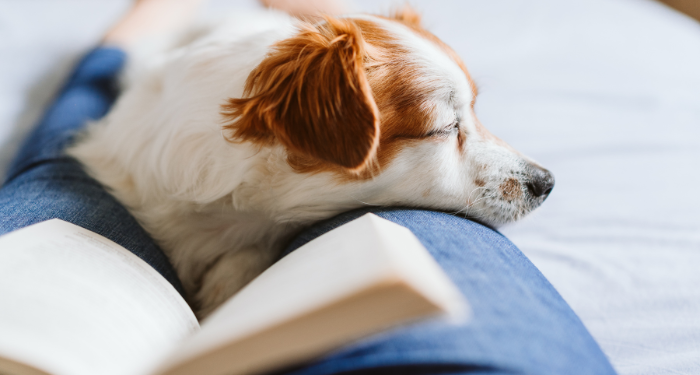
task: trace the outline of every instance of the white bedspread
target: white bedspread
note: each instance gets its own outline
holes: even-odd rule
[[[579,315],[621,374],[700,374],[700,24],[649,0],[458,0],[450,1],[412,0],[425,16],[425,24],[463,56],[481,90],[476,112],[490,130],[556,173],[557,185],[544,206],[525,221],[503,229],[549,279]],[[0,0],[0,171],[4,171],[7,161],[28,125],[34,122],[80,51],[90,46],[126,5],[126,0],[36,0],[30,1]],[[355,0],[357,10],[387,10],[391,1]],[[251,4],[252,0],[238,1],[216,1],[209,11]]]

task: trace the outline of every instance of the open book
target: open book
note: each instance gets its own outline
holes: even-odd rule
[[[150,266],[124,248],[92,232],[56,219],[37,224],[0,237],[0,374],[96,375],[255,374],[310,360],[359,338],[386,328],[425,317],[438,315],[459,316],[466,313],[466,305],[459,292],[411,232],[370,213],[310,242],[276,263],[218,309],[200,325],[184,300],[170,284]]]

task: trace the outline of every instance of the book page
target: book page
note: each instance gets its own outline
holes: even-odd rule
[[[30,368],[56,375],[123,375],[140,373],[151,367],[184,338],[199,329],[196,318],[182,297],[158,272],[126,249],[101,236],[69,223],[54,219],[10,233],[0,238],[0,365],[25,364]]]
[[[170,375],[197,374],[252,374],[271,370],[302,360],[307,360],[361,337],[398,324],[441,313],[445,316],[463,318],[469,311],[461,294],[414,235],[407,229],[370,213],[314,239],[276,263],[223,305],[202,323],[202,329],[177,350],[157,373]]]

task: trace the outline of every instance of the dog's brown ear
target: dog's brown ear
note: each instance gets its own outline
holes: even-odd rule
[[[228,140],[233,141],[250,141],[262,144],[281,143],[293,154],[338,165],[353,171],[362,171],[375,156],[379,137],[379,114],[364,70],[365,42],[358,27],[350,21],[327,17],[325,21],[315,26],[307,25],[294,37],[276,43],[269,54],[250,75],[246,83],[245,92],[247,98],[231,99],[222,107],[222,113],[227,119]]]
[[[393,12],[392,17],[396,20],[401,22],[412,28],[421,28],[421,15],[412,7],[408,4],[405,4],[403,7]]]

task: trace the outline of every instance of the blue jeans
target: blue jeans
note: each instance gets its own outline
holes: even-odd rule
[[[580,374],[602,375],[615,373],[607,359],[575,314],[543,276],[513,244],[497,232],[471,221],[442,213],[398,208],[354,210],[313,226],[295,238],[286,251],[292,251],[310,240],[367,212],[371,212],[408,228],[419,238],[468,299],[474,318],[465,324],[453,325],[443,322],[423,322],[370,337],[313,362],[279,372],[298,375],[325,374]],[[78,163],[63,154],[63,150],[88,120],[101,118],[116,99],[115,78],[124,63],[125,55],[118,49],[98,48],[87,55],[80,63],[14,161],[0,194],[0,234],[52,218],[60,218],[100,234],[122,245],[150,264],[181,292],[181,285],[165,255],[129,213],[98,183],[85,174]]]

